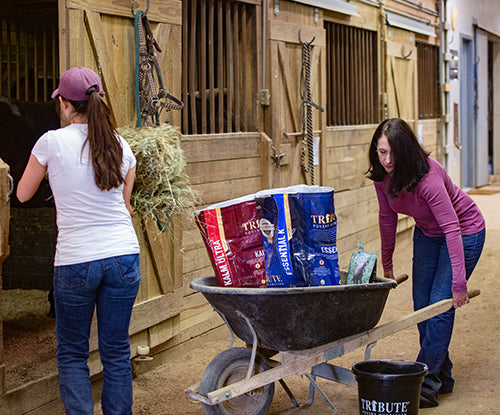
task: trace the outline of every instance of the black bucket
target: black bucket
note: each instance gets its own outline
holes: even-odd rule
[[[428,370],[425,364],[418,362],[395,360],[368,360],[354,363],[353,369],[358,385],[359,415],[418,415],[421,385]]]

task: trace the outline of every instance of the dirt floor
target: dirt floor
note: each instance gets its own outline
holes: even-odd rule
[[[487,236],[485,250],[469,284],[469,288],[479,288],[482,292],[466,306],[457,311],[456,323],[450,351],[454,363],[455,389],[451,395],[441,395],[439,407],[419,410],[421,414],[446,415],[489,415],[499,413],[498,385],[500,381],[500,314],[497,305],[500,294],[500,286],[495,276],[500,266],[500,217],[497,210],[500,205],[500,193],[473,196],[480,206],[487,219]],[[179,347],[168,361],[153,369],[144,371],[145,363],[134,363],[137,374],[134,379],[134,414],[139,415],[155,415],[204,414],[202,407],[198,401],[188,399],[183,392],[186,388],[199,381],[207,365],[216,355],[229,347],[230,334],[224,326],[205,336],[206,343],[199,347]],[[8,298],[4,293],[3,303],[4,315],[7,308],[13,317],[4,322],[4,337],[6,354],[8,389],[18,386],[38,373],[46,374],[55,369],[55,341],[53,333],[54,320],[44,315],[49,310],[45,292],[34,293],[34,298],[24,299],[21,291]],[[371,359],[398,359],[415,360],[418,350],[418,338],[416,325],[379,341],[372,351]],[[319,379],[319,385],[342,415],[358,415],[357,388]],[[274,397],[269,414],[325,414],[332,413],[318,394],[309,408],[295,408],[280,385],[276,384]],[[396,289],[391,291],[380,322],[391,321],[412,311],[411,292],[411,282],[407,281]],[[395,268],[396,273],[411,273],[411,242],[397,245]],[[306,377],[295,375],[285,379],[300,404],[307,402],[309,386]],[[330,362],[350,369],[353,363],[364,359],[364,349],[359,349]],[[16,314],[21,300],[34,304],[34,312]],[[100,405],[96,402],[95,413],[101,415]],[[148,368],[156,364],[149,362]]]
[[[3,291],[2,304],[4,348],[4,361],[6,365],[6,372],[5,376],[6,390],[10,390],[20,386],[32,380],[37,379],[56,371],[56,350],[55,319],[47,316],[50,308],[48,300],[48,291],[15,289]]]
[[[457,311],[456,323],[450,351],[454,363],[455,389],[451,395],[441,395],[439,407],[419,410],[421,414],[444,415],[490,415],[499,413],[500,400],[497,386],[500,382],[500,312],[497,306],[500,295],[500,285],[495,275],[500,266],[500,218],[497,213],[500,202],[500,193],[486,195],[473,195],[487,219],[487,238],[484,253],[469,284],[469,289],[478,288],[482,293],[468,304]],[[139,375],[134,379],[135,395],[134,413],[138,415],[145,414],[203,414],[201,403],[184,397],[184,389],[199,381],[206,366],[220,352],[229,347],[230,333],[224,327],[212,335],[210,340],[201,347],[185,352],[180,352],[168,362],[155,369]],[[416,325],[379,341],[372,351],[371,359],[399,359],[414,360],[418,352],[418,337]],[[358,415],[357,389],[330,381],[318,380],[319,385],[342,415]],[[281,386],[276,383],[274,399],[269,414],[324,414],[333,413],[318,394],[310,408],[294,408]],[[407,281],[390,293],[381,322],[391,321],[412,311],[411,282]],[[397,246],[395,272],[402,273],[411,273],[411,241]],[[301,405],[307,401],[309,385],[306,378],[296,375],[285,380]],[[349,368],[356,362],[364,359],[364,349],[359,349],[331,362]],[[101,414],[96,404],[96,413]],[[221,340],[212,340],[217,336]]]

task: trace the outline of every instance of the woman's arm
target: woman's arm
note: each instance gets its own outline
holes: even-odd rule
[[[134,165],[127,173],[124,180],[123,195],[124,200],[127,208],[131,216],[133,215],[133,210],[130,203],[131,194],[133,189],[136,168]]]
[[[464,252],[461,233],[460,222],[452,202],[445,183],[449,182],[449,187],[453,188],[451,180],[444,172],[440,177],[439,174],[429,175],[422,189],[422,195],[432,212],[437,223],[444,233],[452,267],[452,291],[455,309],[469,302],[469,298],[467,294],[467,287]]]
[[[31,154],[23,175],[20,180],[17,187],[16,195],[20,202],[25,202],[32,198],[38,189],[39,186],[45,175],[47,170],[46,166],[40,164],[36,157]]]
[[[375,187],[379,204],[379,225],[381,240],[381,245],[382,263],[384,271],[384,275],[388,278],[393,278],[393,260],[392,260],[395,247],[398,217],[397,213],[393,211],[389,204],[387,195],[384,190],[384,182],[374,182]]]

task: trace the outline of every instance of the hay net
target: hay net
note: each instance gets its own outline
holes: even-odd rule
[[[155,219],[159,225],[163,222],[165,229],[173,215],[192,211],[199,198],[197,194],[190,185],[189,179],[185,171],[186,163],[183,151],[180,145],[181,136],[180,132],[176,127],[166,124],[162,124],[157,127],[149,127],[136,129],[128,127],[118,129],[118,133],[128,142],[137,160],[135,181],[131,199],[131,204],[135,212],[145,221]]]

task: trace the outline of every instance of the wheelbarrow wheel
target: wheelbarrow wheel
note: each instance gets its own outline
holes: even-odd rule
[[[210,392],[224,387],[246,378],[251,357],[251,350],[246,348],[239,347],[226,350],[217,355],[209,364],[205,370],[200,382],[199,392],[205,396]],[[271,404],[274,393],[274,382],[216,405],[202,404],[206,415],[262,415],[267,412]],[[270,369],[269,365],[264,358],[257,353],[255,361],[255,367],[254,372],[257,373]]]

